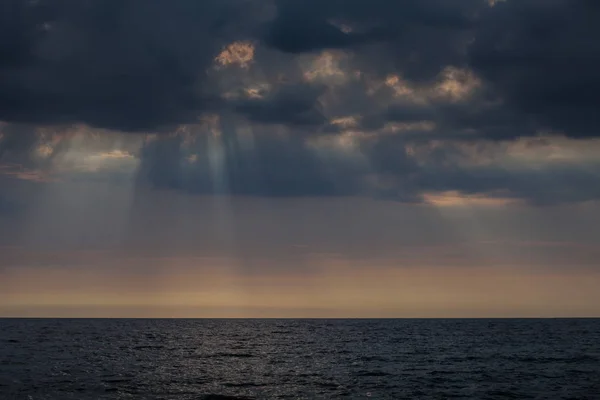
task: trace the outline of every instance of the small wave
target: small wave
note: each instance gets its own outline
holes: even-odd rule
[[[338,389],[343,388],[339,383],[333,382],[322,381],[320,382],[316,382],[316,385],[323,388],[332,389]]]
[[[480,356],[468,355],[470,356],[452,356],[445,358],[445,361],[449,363],[463,362],[468,361],[477,361],[484,360],[487,358]]]
[[[580,356],[566,357],[506,357],[504,358],[513,361],[531,363],[547,364],[550,363],[569,363],[567,364],[577,363],[596,362],[600,360],[598,358],[590,355],[578,355]]]
[[[136,350],[153,350],[162,349],[165,347],[161,345],[151,346],[153,345],[141,345],[139,346],[134,346],[133,349]]]
[[[212,394],[208,394],[201,397],[199,398],[202,400],[255,400],[255,398],[251,397],[243,397],[230,395]]]
[[[491,396],[497,396],[501,398],[508,399],[508,398],[515,399],[521,399],[524,397],[523,396],[517,393],[511,391],[501,390],[493,390],[487,393]]]
[[[579,355],[581,356],[572,357],[564,360],[564,362],[571,363],[579,363],[592,362],[596,362],[600,361],[600,358],[589,355]]]
[[[107,378],[102,380],[105,383],[112,384],[127,383],[131,382],[131,379],[125,378]]]
[[[264,386],[263,384],[252,382],[244,382],[240,383],[224,383],[223,386],[230,387],[240,388],[253,387],[257,387]]]
[[[376,361],[381,362],[385,362],[389,361],[389,359],[384,357],[378,356],[362,356],[358,358],[360,359],[358,360],[366,362]]]
[[[302,378],[311,377],[316,377],[320,376],[320,374],[314,373],[300,373],[295,376],[300,377],[304,377]]]
[[[428,373],[431,375],[453,375],[463,373],[467,373],[467,371],[463,371],[455,370],[457,371],[441,370],[434,370]]]
[[[208,356],[208,357],[219,358],[223,357],[227,358],[252,358],[255,356],[254,355],[247,353],[236,353],[223,352],[219,353],[216,353]]]
[[[356,372],[356,375],[364,377],[378,377],[391,376],[392,374],[382,371],[369,371],[364,370]]]

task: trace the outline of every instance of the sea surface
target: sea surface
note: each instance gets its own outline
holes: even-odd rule
[[[85,399],[361,399],[600,399],[600,319],[410,320],[203,320],[0,319],[0,400]]]

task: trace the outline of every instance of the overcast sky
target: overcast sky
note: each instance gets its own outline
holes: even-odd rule
[[[600,316],[600,61],[600,2],[593,0],[74,0],[5,0],[0,7],[0,315],[10,316],[377,317],[550,316]]]

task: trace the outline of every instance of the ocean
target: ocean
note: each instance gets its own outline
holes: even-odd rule
[[[600,319],[491,319],[283,320],[69,319],[0,319],[0,399],[36,400],[49,399],[195,399],[385,399],[600,399]]]

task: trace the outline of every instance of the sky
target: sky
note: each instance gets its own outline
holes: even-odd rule
[[[0,6],[0,316],[69,317],[556,317],[600,316],[600,52],[600,3],[596,0],[33,0],[4,0]]]

